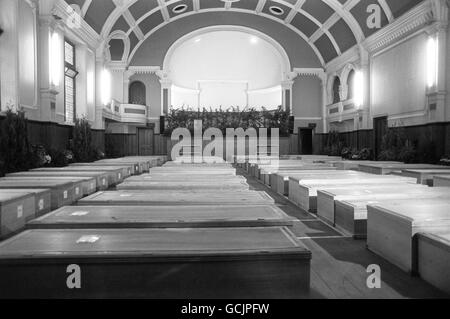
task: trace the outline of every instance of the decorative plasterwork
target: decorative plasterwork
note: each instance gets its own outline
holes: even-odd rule
[[[298,76],[313,76],[317,77],[324,83],[326,80],[326,74],[323,68],[294,68],[292,72],[289,75],[289,79],[293,80]]]
[[[363,44],[371,54],[372,53],[385,47],[403,37],[431,23],[435,22],[432,7],[432,2],[435,0],[428,0],[418,5],[418,6],[406,13],[391,24],[366,39]]]
[[[78,15],[78,13],[71,9],[69,5],[63,0],[57,0],[53,8],[53,14],[61,18],[64,23],[65,27],[72,32],[89,46],[91,49],[96,50],[99,46],[101,42],[101,38],[87,22],[80,16],[80,24],[76,26],[70,25],[69,26],[68,22],[73,20],[73,15]]]
[[[207,33],[219,31],[237,31],[247,33],[258,37],[262,39],[271,44],[274,49],[277,53],[279,57],[282,64],[283,75],[289,73],[291,69],[291,65],[289,57],[283,47],[274,39],[263,33],[251,28],[241,26],[227,25],[220,25],[218,26],[213,26],[200,29],[194,31],[184,36],[179,39],[170,47],[165,56],[163,64],[163,70],[167,70],[170,71],[170,62],[173,55],[177,48],[184,43],[201,35]]]

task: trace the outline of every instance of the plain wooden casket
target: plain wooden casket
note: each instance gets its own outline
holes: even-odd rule
[[[266,192],[248,191],[237,192],[225,191],[176,191],[172,192],[155,190],[150,192],[140,191],[122,191],[100,192],[84,198],[78,201],[78,205],[85,205],[89,206],[93,205],[100,206],[104,205],[151,206],[178,205],[267,205],[274,204],[274,200]]]
[[[236,228],[146,229],[113,229],[67,230],[28,230],[0,244],[0,298],[179,298],[183,299],[254,298],[300,298],[308,295],[310,284],[310,268],[311,252],[285,227],[240,227]],[[77,265],[80,271],[81,289],[71,289],[67,287],[70,265]]]
[[[124,178],[129,176],[132,174],[128,174],[129,170],[131,173],[131,168],[127,167],[128,168],[121,168],[109,166],[103,166],[99,167],[91,166],[68,166],[70,167],[54,168],[42,168],[34,169],[31,171],[50,172],[106,172],[108,175],[108,182],[110,186],[115,185],[123,181]]]
[[[440,175],[436,175],[435,177],[434,175],[433,181],[434,187],[450,187],[450,176]]]
[[[443,233],[434,232],[432,233],[421,233],[416,235],[418,267],[418,272],[422,279],[434,286],[450,295],[450,231]]]
[[[413,238],[415,234],[423,232],[450,231],[450,201],[443,202],[427,200],[426,201],[405,201],[395,204],[386,203],[373,205],[368,205],[367,234],[367,246],[370,250],[396,265],[407,272],[413,273],[417,272],[417,257],[414,252]]]
[[[192,181],[209,181],[212,179],[211,175],[201,175],[195,174],[193,175],[181,174],[163,173],[161,174],[154,173],[150,174],[144,174],[137,176],[132,176],[127,178],[123,181],[187,181],[185,180]],[[233,181],[246,181],[245,177],[238,175],[220,175],[219,179],[224,182]]]
[[[370,161],[360,161],[346,160],[344,161],[338,161],[333,163],[333,164],[337,169],[342,170],[359,170],[359,166],[361,165],[380,164],[403,164],[400,162],[392,162],[386,161],[382,162]]]
[[[236,175],[236,171],[234,168],[220,169],[211,169],[203,168],[205,169],[197,168],[185,168],[165,167],[155,167],[150,169],[150,174],[159,174],[163,173],[177,175],[187,174],[188,175],[218,175],[216,176],[225,175]]]
[[[433,180],[434,176],[439,175],[449,175],[450,177],[450,169],[446,170],[442,169],[436,170],[429,169],[425,170],[403,170],[401,175],[405,176],[417,178],[417,183],[422,184],[430,186],[434,186],[433,184]]]
[[[48,180],[52,180],[72,182],[74,185],[74,199],[75,201],[85,196],[90,195],[96,192],[96,179],[91,177],[58,176],[48,176],[44,179]],[[5,177],[0,180],[12,180],[31,181],[35,181],[35,180],[39,181],[44,178],[41,176],[25,176],[23,177]]]
[[[196,181],[187,180],[183,181],[126,181],[115,188],[118,190],[178,190],[184,191],[195,190],[238,191],[249,190],[249,186],[246,182],[240,181],[234,181],[234,182],[218,180],[200,181]]]
[[[266,168],[259,170],[259,176],[260,180],[266,184],[266,185],[271,186],[275,183],[274,179],[276,174],[290,174],[301,173],[307,171],[318,171],[323,170],[325,171],[334,170],[336,169],[330,166],[320,165],[305,165],[301,166],[286,167],[270,168],[272,169]]]
[[[323,176],[322,178],[317,177],[309,178],[301,178],[290,176],[289,179],[289,199],[303,209],[314,212],[317,210],[317,189],[335,187],[335,186],[377,184],[381,185],[386,184],[396,184],[407,183],[416,184],[415,179],[405,177],[391,176],[379,176],[367,174],[363,176],[357,175],[340,176],[340,177],[331,175],[328,177]],[[357,174],[359,172],[353,172]]]
[[[49,189],[1,189],[0,192],[3,193],[17,193],[18,191],[26,193],[30,193],[34,195],[35,199],[35,213],[36,217],[38,217],[48,213],[52,210],[51,203],[51,190]]]
[[[75,163],[70,165],[70,167],[84,167],[88,168],[90,167],[96,169],[94,170],[99,170],[102,168],[108,168],[112,169],[113,168],[122,170],[122,178],[127,177],[131,175],[138,175],[140,171],[135,169],[140,167],[138,165],[137,167],[133,164],[117,163],[113,163],[103,164],[94,162],[92,163]]]
[[[281,171],[270,175],[270,185],[273,190],[282,195],[288,196],[289,192],[289,177],[295,175],[300,174],[304,174],[310,176],[316,175],[319,176],[326,176],[333,173],[337,170],[335,168],[323,167],[319,167],[318,169],[314,168],[310,170]]]
[[[51,189],[51,209],[56,209],[63,206],[71,205],[75,200],[75,190],[74,183],[66,181],[56,180],[43,179],[39,180],[23,181],[17,180],[0,180],[0,189],[23,189],[38,188]]]
[[[108,159],[104,160],[100,160],[93,163],[96,164],[100,166],[103,165],[123,165],[132,166],[133,168],[133,174],[140,174],[144,172],[148,172],[149,170],[149,166],[147,161],[130,160],[120,159],[119,160],[115,159]]]
[[[196,228],[219,227],[259,227],[292,226],[295,219],[286,215],[283,211],[273,205],[257,205],[233,206],[228,206],[113,206],[85,206],[81,207],[71,206],[64,207],[44,216],[29,222],[27,226],[30,229],[80,229],[105,228],[109,229],[118,228]]]
[[[25,227],[25,223],[35,217],[35,198],[33,194],[29,192],[21,192],[19,189],[15,192],[2,192],[0,189],[0,239],[8,237],[21,230]]]
[[[60,171],[56,172],[52,171],[25,171],[27,172],[22,172],[7,174],[6,177],[92,177],[96,179],[96,184],[97,190],[105,190],[109,188],[108,173],[106,172],[92,172],[80,171],[78,172],[74,171],[68,172]]]
[[[375,163],[373,164],[359,164],[360,171],[378,175],[385,175],[404,170],[413,169],[449,169],[445,166],[434,165],[428,164],[389,164]]]
[[[395,199],[401,196],[425,192],[429,189],[425,186],[410,184],[395,184],[391,185],[377,185],[369,187],[358,185],[349,185],[348,187],[328,188],[318,189],[316,190],[317,194],[316,198],[317,204],[317,214],[320,218],[333,226],[335,225],[335,201],[342,200],[357,200],[362,201],[366,199],[369,200],[385,199],[393,198]]]

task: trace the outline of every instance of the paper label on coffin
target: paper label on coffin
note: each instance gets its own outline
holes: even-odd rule
[[[17,208],[17,218],[19,219],[23,217],[23,205],[19,205]]]
[[[43,210],[44,208],[44,199],[40,199],[39,202],[38,207],[39,211]]]
[[[97,242],[101,237],[97,235],[85,235],[81,237],[75,242],[78,244],[92,244]]]

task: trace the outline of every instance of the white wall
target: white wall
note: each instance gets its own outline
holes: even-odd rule
[[[375,56],[372,61],[371,70],[371,111],[373,117],[388,115],[398,117],[397,121],[401,121],[403,125],[420,124],[425,123],[426,119],[422,117],[409,117],[415,113],[421,114],[426,108],[427,68],[427,34],[421,33],[399,44],[384,52]]]
[[[188,105],[195,108],[200,107],[208,107],[217,108],[221,106],[225,108],[233,106],[247,107],[249,101],[248,90],[255,91],[280,85],[283,76],[282,61],[279,53],[271,44],[264,40],[248,33],[237,31],[213,31],[190,39],[180,45],[171,56],[169,69],[171,78],[175,88],[172,92],[172,106],[176,108]],[[277,92],[272,90],[263,94],[264,100],[258,99],[258,93],[252,94],[252,106],[259,108],[263,105],[269,108],[275,108],[281,104],[281,90]],[[195,99],[193,95],[197,93],[188,90],[200,90],[200,96]],[[255,105],[259,102],[265,102],[263,104]]]

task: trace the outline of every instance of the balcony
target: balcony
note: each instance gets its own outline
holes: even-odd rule
[[[340,122],[351,119],[356,118],[354,117],[358,115],[358,109],[355,105],[353,99],[348,99],[350,100],[340,102],[333,104],[327,106],[327,120],[330,122]]]
[[[109,119],[113,121],[125,123],[139,124],[146,125],[148,121],[148,115],[147,106],[143,105],[129,104],[124,104],[114,100],[109,104],[103,107],[103,117]]]

